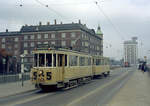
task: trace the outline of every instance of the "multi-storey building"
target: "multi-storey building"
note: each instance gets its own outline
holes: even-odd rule
[[[136,40],[137,40],[137,37],[132,37],[132,40],[126,41],[124,43],[124,62],[128,62],[129,64],[133,65],[137,64],[138,53],[138,49],[137,44],[138,44]]]
[[[56,20],[55,19],[54,24],[50,24],[50,22],[49,21],[46,25],[42,25],[42,24],[40,21],[39,25],[32,26],[34,25],[28,26],[29,25],[22,26],[21,30],[17,32],[9,32],[8,30],[5,32],[0,33],[0,48],[3,48],[9,51],[10,51],[15,57],[16,55],[19,60],[20,54],[26,53],[27,54],[25,58],[24,57],[24,62],[28,64],[25,65],[30,66],[32,62],[32,50],[39,44],[47,44],[54,45],[60,47],[66,47],[71,48],[74,50],[75,50],[88,53],[92,55],[99,55],[103,56],[103,33],[101,32],[100,25],[98,28],[96,33],[94,29],[88,29],[86,26],[86,25],[81,24],[80,19],[78,23],[62,24],[64,23],[57,24]]]

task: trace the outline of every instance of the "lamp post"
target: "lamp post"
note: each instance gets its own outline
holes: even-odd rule
[[[21,73],[20,77],[22,81],[22,88],[24,85],[24,80],[23,76],[24,72],[24,60],[25,54],[22,54],[20,55],[21,59]]]

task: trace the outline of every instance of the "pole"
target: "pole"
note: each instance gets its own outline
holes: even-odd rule
[[[22,84],[22,88],[24,85],[24,75],[23,77],[24,71],[24,54],[22,54],[21,57],[21,74]]]

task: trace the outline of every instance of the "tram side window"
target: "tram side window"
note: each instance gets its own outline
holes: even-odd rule
[[[101,65],[104,65],[104,59],[101,59]]]
[[[96,65],[100,65],[100,59],[96,59]]]
[[[67,55],[65,55],[65,66],[67,66]]]
[[[45,54],[39,54],[39,67],[44,67],[45,65]]]
[[[88,58],[88,65],[91,65],[91,58]]]
[[[55,68],[56,66],[56,54],[53,54],[53,57],[54,61],[53,59],[54,65]]]
[[[78,56],[76,56],[70,55],[69,58],[69,66],[77,66],[77,62]]]
[[[63,63],[65,67],[66,65],[67,67],[67,55],[62,54],[58,54],[58,66],[63,66]],[[64,64],[63,62],[63,56],[65,56],[64,58]]]
[[[38,54],[34,54],[34,67],[37,67],[38,58]]]
[[[85,57],[85,66],[88,66],[88,57]]]
[[[96,61],[95,60],[97,59],[93,59],[93,65],[96,65]]]
[[[52,54],[46,54],[46,66],[48,67],[52,67]]]
[[[80,66],[85,66],[85,57],[80,57],[79,61],[81,62],[79,62]]]
[[[58,66],[62,66],[62,64],[63,54],[58,54]]]

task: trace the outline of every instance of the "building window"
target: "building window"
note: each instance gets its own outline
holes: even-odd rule
[[[66,41],[62,41],[61,44],[62,46],[66,46]]]
[[[17,37],[13,40],[16,42],[18,42],[18,37]]]
[[[28,54],[28,50],[24,50],[24,54]]]
[[[75,41],[71,41],[71,46],[74,46],[75,45]]]
[[[51,44],[55,45],[55,41],[52,41]]]
[[[40,42],[36,43],[39,44],[43,44]]]
[[[55,38],[55,34],[51,34],[51,38]]]
[[[88,47],[89,46],[88,42],[85,42],[85,46]]]
[[[2,38],[2,42],[5,42],[5,38]]]
[[[31,57],[30,60],[31,64],[33,61],[33,59]]]
[[[18,51],[16,49],[14,52],[14,55],[17,55]]]
[[[5,48],[5,44],[2,44],[2,48]]]
[[[8,49],[11,50],[13,48],[10,46],[8,46]]]
[[[41,39],[41,34],[36,35],[38,36],[38,39]]]
[[[28,36],[26,35],[24,35],[24,40],[27,40],[28,38]]]
[[[48,42],[44,42],[44,44],[48,44]]]
[[[26,58],[24,58],[24,62],[27,63],[28,61],[28,59]]]
[[[30,39],[34,39],[34,35],[32,35],[31,34]]]
[[[48,34],[44,34],[44,37],[45,39],[48,38]]]
[[[82,46],[85,46],[85,42],[82,42]]]
[[[61,35],[63,39],[64,38],[66,37],[66,33],[62,33]]]
[[[18,45],[16,44],[13,46],[16,48],[18,48]]]
[[[31,47],[34,47],[34,42],[31,42]]]
[[[83,40],[85,37],[85,35],[83,33],[82,36]]]
[[[75,32],[71,33],[71,37],[74,38],[75,37],[75,33],[73,33]]]
[[[24,47],[28,47],[28,43],[24,43]]]

